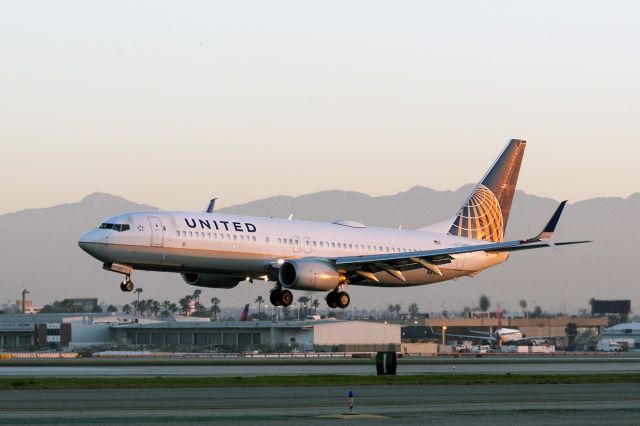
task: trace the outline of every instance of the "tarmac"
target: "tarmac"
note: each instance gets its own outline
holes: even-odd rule
[[[244,377],[282,375],[375,375],[375,364],[355,364],[347,362],[326,365],[292,363],[285,365],[281,364],[209,365],[132,365],[60,366],[14,365],[0,366],[0,377],[177,377],[233,377],[240,376]],[[553,359],[528,359],[509,361],[485,358],[468,360],[452,359],[443,363],[440,359],[435,362],[407,363],[399,362],[397,375],[462,373],[467,374],[547,374],[560,373],[569,374],[592,373],[611,373],[640,372],[640,358],[611,358],[595,360]]]
[[[637,425],[640,417],[640,384],[590,384],[586,385],[480,385],[458,386],[371,386],[349,389],[342,387],[165,389],[71,390],[22,390],[0,391],[0,424],[131,424],[170,423],[193,424],[204,422],[215,422],[227,424],[286,424],[325,425],[346,422],[350,424],[427,424],[431,423],[453,425],[481,424],[536,425],[599,425],[604,424]],[[347,394],[350,389],[354,392],[354,414],[347,415]]]

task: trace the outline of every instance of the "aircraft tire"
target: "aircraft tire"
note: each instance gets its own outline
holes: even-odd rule
[[[338,293],[336,291],[332,291],[327,294],[326,299],[327,305],[331,308],[335,308],[338,306],[337,302],[338,296],[337,298]]]
[[[280,295],[280,290],[273,290],[270,294],[270,301],[273,306],[281,306]]]
[[[126,285],[126,281],[122,281],[120,284],[120,288],[122,292],[127,292]]]
[[[127,292],[132,292],[134,289],[134,283],[131,281],[129,280],[125,282],[125,285],[124,285]]]
[[[336,298],[337,306],[341,308],[342,309],[344,309],[348,307],[350,303],[350,297],[348,293],[343,291],[338,293]]]
[[[293,294],[288,290],[282,290],[280,293],[280,300],[282,307],[286,307],[291,305],[293,301]]]

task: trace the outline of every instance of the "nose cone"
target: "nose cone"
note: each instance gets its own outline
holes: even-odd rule
[[[97,259],[102,260],[104,256],[105,252],[105,245],[108,241],[106,236],[99,229],[95,229],[86,233],[79,238],[78,244],[81,249]]]

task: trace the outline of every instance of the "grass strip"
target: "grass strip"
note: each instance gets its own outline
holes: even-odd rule
[[[159,388],[260,387],[317,387],[340,386],[395,386],[452,385],[562,384],[636,383],[640,383],[640,373],[566,374],[466,374],[452,373],[450,374],[440,374],[397,376],[362,376],[330,375],[294,376],[224,377],[139,377],[103,378],[0,378],[0,390],[32,389],[114,389]]]

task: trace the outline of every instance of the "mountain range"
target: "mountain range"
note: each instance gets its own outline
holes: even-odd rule
[[[553,241],[590,239],[593,243],[562,248],[562,253],[549,249],[513,253],[507,263],[483,272],[474,278],[465,278],[432,285],[397,290],[351,287],[352,306],[383,309],[390,304],[417,303],[423,313],[477,306],[479,295],[486,294],[494,304],[515,312],[521,299],[526,300],[530,309],[537,305],[550,312],[572,312],[587,307],[590,299],[632,299],[632,309],[640,302],[640,265],[635,259],[635,243],[640,240],[640,192],[626,198],[595,198],[567,205]],[[15,303],[23,288],[27,288],[36,307],[60,299],[74,297],[98,297],[101,302],[122,304],[133,301],[133,295],[119,291],[120,275],[103,271],[99,262],[82,252],[76,244],[79,236],[109,216],[127,211],[156,209],[151,206],[138,204],[110,194],[94,193],[77,202],[46,208],[25,210],[0,216],[0,271],[0,303]],[[333,190],[293,197],[277,196],[220,209],[219,212],[287,218],[291,213],[297,219],[330,221],[334,219],[349,219],[377,226],[414,228],[443,220],[453,216],[472,188],[466,185],[455,191],[437,191],[420,186],[394,195],[372,197],[362,193]],[[519,239],[536,235],[557,206],[558,201],[517,191],[509,220],[506,239]],[[175,301],[194,290],[177,275],[138,271],[132,277],[137,286],[143,288],[143,298]],[[269,285],[258,283],[243,283],[231,290],[203,289],[201,300],[207,301],[216,295],[227,307],[253,302],[259,294],[268,299]]]

